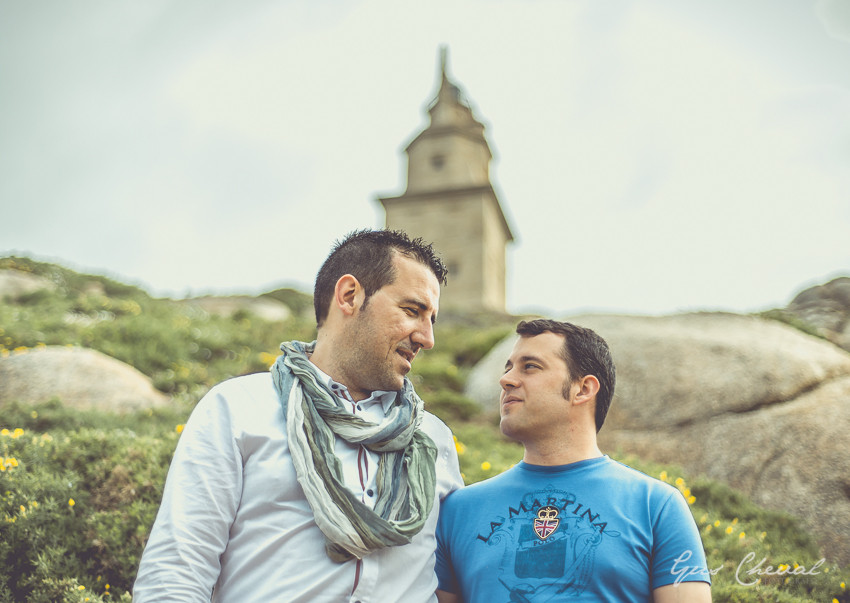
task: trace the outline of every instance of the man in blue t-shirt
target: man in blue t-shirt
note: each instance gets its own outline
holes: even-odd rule
[[[533,603],[549,601],[668,602],[710,603],[710,580],[699,532],[685,500],[677,489],[603,456],[597,444],[597,434],[605,419],[614,390],[615,371],[607,343],[593,331],[568,323],[542,319],[519,323],[518,338],[501,378],[501,432],[524,445],[524,460],[501,475],[452,493],[441,508],[437,536],[438,599],[442,603]]]

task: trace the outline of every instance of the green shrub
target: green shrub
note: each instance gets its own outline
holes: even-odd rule
[[[15,601],[64,601],[78,586],[83,585],[87,594],[119,596],[130,590],[147,534],[156,514],[167,469],[178,435],[173,425],[170,430],[156,436],[140,436],[126,429],[103,430],[87,428],[65,432],[41,433],[5,428],[0,436],[0,453],[5,467],[0,476],[0,564],[3,569],[0,593],[5,592]]]

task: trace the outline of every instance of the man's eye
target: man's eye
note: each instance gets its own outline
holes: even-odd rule
[[[409,316],[418,316],[419,312],[418,309],[417,309],[410,307],[405,307],[404,310]]]
[[[541,368],[537,365],[532,363],[526,363],[524,366],[525,370],[537,369]]]

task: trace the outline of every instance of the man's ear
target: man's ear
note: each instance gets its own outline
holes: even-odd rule
[[[593,375],[587,375],[578,380],[578,390],[575,399],[575,404],[583,404],[596,399],[595,398],[600,388],[599,380]]]
[[[345,316],[353,315],[356,310],[361,306],[364,298],[364,291],[358,280],[352,274],[346,274],[339,278],[335,285],[333,303]]]

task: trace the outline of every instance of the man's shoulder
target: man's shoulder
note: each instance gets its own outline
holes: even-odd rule
[[[676,487],[658,478],[645,473],[621,462],[611,459],[606,466],[606,471],[610,472],[611,477],[616,477],[621,484],[629,484],[634,487],[662,497],[668,496],[678,491]]]
[[[476,505],[482,501],[490,499],[496,494],[504,491],[505,487],[510,484],[515,483],[514,474],[514,466],[497,475],[481,481],[470,484],[463,488],[451,494],[448,500],[454,505]]]
[[[271,373],[267,371],[242,375],[229,378],[216,384],[212,390],[225,391],[234,391],[238,389],[249,390],[265,386],[271,383]]]
[[[261,400],[277,397],[269,371],[234,377],[218,383],[210,389],[205,397],[218,397],[228,401],[235,400],[242,402],[252,399]]]
[[[422,413],[422,421],[419,428],[428,435],[437,445],[444,444],[449,441],[453,441],[453,435],[451,430],[441,419],[429,412],[426,411]]]

